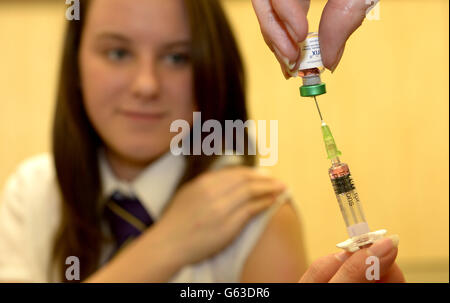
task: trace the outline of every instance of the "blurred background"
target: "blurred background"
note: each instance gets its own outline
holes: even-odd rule
[[[400,236],[398,262],[409,282],[449,282],[449,21],[449,4],[447,0],[385,0],[380,2],[374,20],[366,20],[362,26],[348,41],[341,63],[333,74],[326,71],[321,78],[327,85],[328,93],[318,98],[322,112],[343,154],[341,160],[348,163],[355,181],[369,225],[373,230],[383,228]],[[327,173],[329,165],[321,137],[320,122],[314,103],[299,96],[300,78],[285,81],[277,61],[264,42],[250,0],[222,0],[239,42],[247,69],[249,105],[252,120],[279,120],[279,148],[277,165],[268,169],[290,186],[301,211],[309,261],[338,250],[334,245],[348,237]],[[64,0],[0,0],[0,184],[2,188],[6,179],[21,161],[32,155],[50,150],[50,133],[64,27],[66,6]],[[317,30],[325,0],[313,0],[309,13],[310,31]]]

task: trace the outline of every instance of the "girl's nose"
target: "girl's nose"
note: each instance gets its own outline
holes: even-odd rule
[[[156,99],[160,92],[160,84],[157,69],[154,61],[150,59],[146,59],[140,61],[138,66],[136,70],[136,75],[133,83],[132,90],[133,96],[144,101],[150,101]]]

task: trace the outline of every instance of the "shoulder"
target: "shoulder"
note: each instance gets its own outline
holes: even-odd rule
[[[35,201],[46,200],[50,198],[49,195],[53,195],[57,190],[57,183],[55,177],[53,161],[51,155],[46,153],[30,157],[19,164],[14,172],[7,179],[3,189],[2,202],[17,203],[28,203],[28,201]]]
[[[230,246],[221,253],[216,259],[217,266],[223,267],[222,274],[231,270],[228,276],[229,281],[240,282],[296,282],[306,267],[306,257],[302,232],[300,210],[288,189],[278,197],[276,202],[269,208],[250,220]],[[242,155],[220,156],[213,164],[212,169],[219,169],[236,165],[242,165],[243,161]],[[272,263],[271,260],[278,260]]]
[[[0,280],[13,281],[46,281],[46,272],[49,261],[53,236],[59,222],[60,214],[60,201],[51,156],[46,154],[31,157],[20,163],[14,173],[10,175],[3,189],[0,202]]]
[[[32,182],[38,180],[46,180],[54,176],[53,162],[50,154],[44,153],[46,154],[41,154],[30,157],[20,163],[13,174],[11,174],[6,183],[10,183],[13,181],[28,182]]]
[[[239,279],[242,282],[297,282],[306,268],[306,258],[299,212],[296,204],[290,196],[285,195],[280,197],[279,204],[271,208],[265,218],[266,223],[261,225],[259,230],[259,234],[254,244],[249,252],[246,256],[245,261],[241,269]],[[268,260],[277,260],[277,262],[268,262]]]

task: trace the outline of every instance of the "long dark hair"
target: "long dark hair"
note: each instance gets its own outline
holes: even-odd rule
[[[63,53],[56,107],[54,115],[52,146],[55,167],[62,203],[62,218],[59,229],[55,236],[53,251],[53,260],[61,279],[65,282],[65,259],[69,256],[78,256],[81,266],[80,277],[82,281],[98,269],[102,243],[104,239],[100,228],[101,212],[99,208],[101,196],[101,184],[98,160],[98,150],[102,142],[88,118],[83,104],[78,63],[80,43],[89,4],[92,0],[80,0],[81,20],[68,22]],[[184,0],[189,18],[192,35],[192,59],[194,78],[193,90],[198,109],[202,115],[202,120],[214,119],[223,122],[227,120],[247,120],[247,112],[245,104],[245,77],[243,65],[234,36],[223,10],[218,0]],[[187,168],[179,186],[207,170],[215,157],[201,155],[187,157]],[[246,165],[253,165],[255,157],[248,155],[243,157]]]

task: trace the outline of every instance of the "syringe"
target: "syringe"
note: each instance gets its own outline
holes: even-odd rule
[[[301,63],[299,67],[298,75],[302,78],[303,85],[299,89],[301,97],[314,97],[315,102],[320,115],[322,132],[328,156],[333,165],[329,168],[329,174],[349,236],[349,239],[336,245],[339,247],[352,252],[357,250],[363,246],[374,242],[385,234],[387,230],[380,230],[371,232],[364,216],[358,194],[355,188],[349,168],[347,164],[340,162],[339,156],[342,154],[337,148],[329,127],[324,121],[315,96],[321,95],[326,93],[326,85],[321,80],[321,74],[324,70],[321,55],[318,32],[311,32],[301,45]]]
[[[350,238],[347,240],[338,244],[337,247],[342,248],[351,252],[358,250],[360,247],[374,242],[385,234],[386,230],[379,230],[371,233],[364,215],[359,197],[354,184],[348,165],[340,161],[339,157],[341,153],[337,148],[329,126],[324,121],[315,96],[313,97],[320,116],[322,133],[328,157],[331,160],[332,164],[328,171],[345,224]]]

